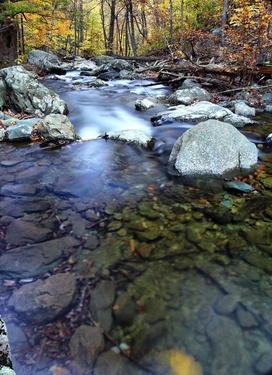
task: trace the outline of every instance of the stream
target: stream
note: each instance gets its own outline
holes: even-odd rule
[[[16,375],[124,375],[267,375],[272,374],[272,161],[271,148],[263,144],[264,134],[272,131],[271,115],[260,116],[260,131],[254,126],[243,129],[244,134],[258,145],[260,157],[258,171],[245,181],[255,188],[250,194],[235,190],[211,190],[208,184],[200,189],[182,184],[166,173],[166,164],[173,142],[192,125],[183,122],[153,128],[149,118],[167,108],[164,99],[171,92],[165,85],[148,86],[151,81],[115,80],[100,88],[88,87],[89,77],[82,77],[76,72],[71,72],[60,79],[44,78],[42,83],[54,90],[69,104],[69,117],[82,141],[62,147],[41,147],[36,144],[0,144],[1,195],[0,248],[0,270],[4,275],[1,282],[0,311],[7,324]],[[162,142],[153,153],[134,146],[97,137],[111,130],[139,129]],[[65,296],[59,291],[59,300],[53,300],[56,312],[46,305],[52,296],[48,291],[38,292],[42,284],[59,275],[64,276],[63,283],[53,288],[67,290]],[[135,111],[135,99],[157,97],[156,107],[144,112]],[[98,322],[104,333],[103,341],[94,343],[94,328]],[[39,304],[33,301],[35,292],[37,300],[46,294],[48,299]],[[1,262],[5,255],[8,260],[3,267]]]

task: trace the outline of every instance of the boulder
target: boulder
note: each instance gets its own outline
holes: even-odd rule
[[[189,79],[185,79],[181,86],[182,87],[178,89],[188,89],[197,88],[195,87],[201,88],[201,84],[198,83],[193,81],[194,80]]]
[[[61,74],[65,74],[67,71],[63,69],[62,63],[57,56],[52,53],[50,53],[40,50],[33,50],[29,52],[28,57],[28,62],[33,65],[37,67],[37,68],[49,73]]]
[[[74,127],[66,116],[62,114],[50,114],[46,116],[39,122],[36,130],[38,135],[44,142],[72,142],[78,139],[77,135],[76,135]]]
[[[22,315],[24,318],[41,323],[53,320],[67,311],[73,302],[76,291],[76,279],[75,275],[68,273],[59,273],[49,277],[45,280],[40,279],[34,282],[22,286],[21,288],[14,290],[8,301],[8,306],[14,308],[17,313]]]
[[[154,138],[148,136],[141,131],[132,129],[126,129],[128,130],[114,131],[106,133],[106,135],[100,135],[100,137],[115,140],[127,142],[129,143],[138,145],[146,149],[152,150],[154,145]]]
[[[21,243],[25,242],[28,243],[37,243],[49,240],[52,236],[52,231],[48,229],[37,226],[29,222],[22,220],[18,219],[14,219],[7,228],[5,238],[6,243],[10,244]]]
[[[195,101],[209,101],[211,98],[210,94],[204,89],[199,87],[192,87],[194,88],[183,89],[175,91],[169,98],[169,102],[175,104],[180,104],[189,105],[193,103]]]
[[[66,114],[68,113],[68,108],[66,103],[55,93],[41,84],[36,80],[34,75],[26,70],[21,66],[14,66],[0,70],[0,75],[2,78],[12,106],[17,112],[22,112],[40,117],[53,113]]]
[[[197,123],[211,119],[222,121],[229,123],[237,127],[242,127],[245,125],[253,123],[253,121],[247,117],[241,116],[234,114],[231,110],[227,109],[215,104],[206,101],[203,101],[187,106],[182,105],[170,108],[170,110],[159,113],[155,116],[151,118],[152,123],[156,126],[174,122],[174,121],[183,122],[193,123]]]
[[[6,371],[2,373],[5,374],[15,374],[12,370],[12,363],[10,347],[7,330],[6,324],[5,323],[1,316],[0,317],[0,370],[3,370],[3,366]]]
[[[173,167],[180,175],[189,177],[206,176],[222,178],[228,177],[232,177],[236,175],[243,175],[251,172],[255,170],[257,166],[258,154],[256,146],[247,140],[245,136],[240,133],[235,127],[229,124],[215,120],[209,120],[198,124],[186,131],[174,144],[169,160],[169,165]]]

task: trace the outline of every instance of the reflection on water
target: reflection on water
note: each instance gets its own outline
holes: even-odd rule
[[[125,374],[155,375],[200,374],[210,375],[269,374],[272,368],[272,278],[272,229],[272,160],[269,148],[263,150],[263,155],[259,170],[246,182],[254,186],[254,192],[222,191],[213,192],[184,186],[168,177],[160,159],[137,148],[121,143],[99,139],[88,142],[78,142],[62,148],[44,149],[34,146],[20,148],[1,143],[1,247],[0,268],[2,276],[1,295],[1,313],[8,323],[16,374],[60,375],[98,374],[102,375]],[[43,294],[35,289],[36,300],[34,306],[29,306],[33,298],[26,296],[25,306],[19,305],[20,293],[38,283],[47,284],[57,274],[69,275],[77,281],[73,303],[52,322],[46,320],[46,312],[53,314]],[[155,133],[169,145],[186,126],[154,129]],[[5,241],[10,232],[11,225],[16,228],[19,223],[28,229],[28,242],[20,232],[17,243],[9,245]],[[51,234],[42,252],[37,238],[43,228]],[[95,326],[98,321],[103,331],[104,339],[91,340],[98,335]],[[36,264],[36,269],[28,267],[23,254],[32,253],[31,265]],[[69,250],[59,251],[65,240],[70,242]],[[83,116],[88,117],[86,102],[82,99]],[[15,256],[21,267],[15,267],[11,261]],[[84,91],[94,100],[95,90]],[[71,97],[82,97],[76,92],[70,92]],[[52,256],[60,251],[59,260]],[[123,355],[114,354],[122,349]],[[169,152],[166,146],[162,152]]]

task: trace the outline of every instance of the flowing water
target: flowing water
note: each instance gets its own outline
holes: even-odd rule
[[[101,318],[101,326],[112,325],[103,350],[108,356],[99,355],[94,375],[118,374],[193,375],[202,373],[206,375],[246,375],[271,374],[272,368],[272,164],[271,149],[261,142],[271,130],[271,116],[262,120],[259,131],[254,127],[243,129],[246,135],[260,145],[260,163],[258,172],[245,181],[255,187],[253,192],[211,190],[208,184],[199,189],[181,184],[166,173],[165,165],[173,142],[191,125],[181,124],[152,128],[149,120],[152,115],[165,109],[162,97],[170,91],[164,86],[145,86],[151,82],[122,80],[110,82],[109,86],[96,89],[80,83],[81,78],[69,73],[64,81],[48,80],[44,83],[57,92],[67,101],[70,111],[69,117],[81,139],[92,141],[79,142],[60,148],[41,148],[36,145],[18,145],[2,144],[0,149],[1,157],[2,186],[19,184],[36,186],[35,197],[14,193],[8,196],[2,193],[2,254],[11,252],[21,244],[6,245],[5,235],[10,216],[51,229],[55,239],[74,238],[80,242],[79,250],[41,274],[12,277],[5,276],[1,291],[2,313],[8,325],[15,368],[18,375],[81,374],[77,367],[86,365],[86,348],[75,358],[69,343],[74,332],[81,325],[93,325],[93,318],[89,314],[89,302],[96,285],[103,280],[113,282],[115,286],[115,297],[107,311],[107,318]],[[58,273],[74,274],[77,281],[77,297],[75,303],[55,321],[37,324],[24,314],[14,311],[15,303],[8,302],[15,290]],[[147,152],[133,146],[96,137],[109,131],[129,128],[140,129],[165,143],[154,152]],[[159,96],[156,108],[146,112],[135,112],[134,100],[149,96]],[[133,361],[122,356],[122,364],[107,354],[118,343],[126,344]]]

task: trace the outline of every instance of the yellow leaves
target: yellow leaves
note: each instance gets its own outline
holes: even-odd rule
[[[184,354],[182,351],[174,350],[170,350],[163,353],[164,360],[165,358],[167,362],[168,362],[171,369],[171,373],[166,375],[202,375],[202,370],[201,365],[197,362],[196,362],[192,356]]]

